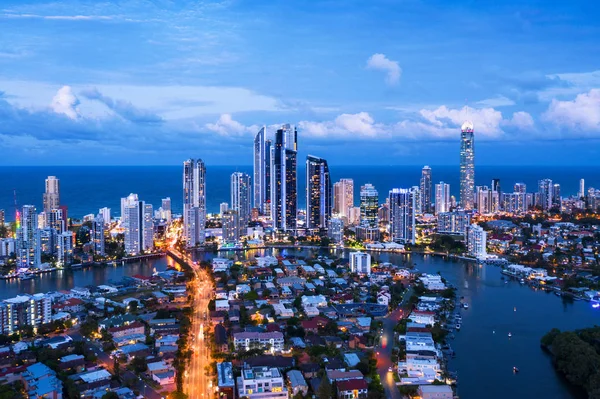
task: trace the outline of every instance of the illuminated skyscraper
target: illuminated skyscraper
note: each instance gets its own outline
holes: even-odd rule
[[[123,211],[121,219],[122,224],[125,229],[125,252],[128,254],[137,254],[143,251],[147,251],[153,249],[153,235],[154,231],[153,216],[153,209],[152,205],[139,200],[137,194],[131,194],[127,197],[122,199],[121,204]]]
[[[423,213],[427,213],[431,212],[432,187],[431,172],[431,168],[428,166],[424,166],[422,170],[422,174],[420,182],[420,211]]]
[[[60,195],[59,180],[54,176],[49,176],[45,181],[45,192],[43,196],[43,204],[44,212],[47,213],[51,210],[59,208],[60,202]]]
[[[473,122],[467,121],[463,123],[461,130],[460,164],[460,202],[462,207],[466,210],[470,210],[474,208],[474,176],[475,172],[474,167],[474,133]]]
[[[17,229],[17,239],[18,257],[17,259],[18,267],[25,268],[36,268],[40,266],[41,262],[41,246],[39,242],[38,224],[38,219],[34,205],[24,205],[22,209],[21,220],[21,225]]]
[[[231,176],[231,209],[237,213],[239,227],[242,235],[247,227],[250,218],[251,206],[251,201],[250,197],[251,189],[250,176],[244,173],[238,172],[234,172]]]
[[[270,169],[271,145],[271,141],[266,139],[266,128],[264,125],[256,135],[254,139],[254,192],[254,207],[257,208],[264,213],[270,201]]]
[[[552,208],[554,196],[553,193],[553,183],[551,179],[543,179],[538,182],[538,204],[542,210],[546,211]]]
[[[450,211],[451,204],[450,197],[450,185],[442,181],[438,184],[435,185],[436,192],[435,201],[435,210],[437,214]]]
[[[526,192],[526,184],[524,183],[515,183],[514,188],[514,192],[516,193],[520,193],[525,194]]]
[[[578,196],[580,198],[584,198],[585,196],[585,181],[584,179],[580,179],[579,185],[579,189]]]
[[[410,189],[392,189],[389,193],[390,219],[390,240],[396,242],[410,243],[414,244],[416,239],[415,210],[416,205],[414,192]]]
[[[271,219],[273,220],[275,229],[283,231],[296,229],[297,206],[297,133],[296,128],[286,124],[276,131],[275,141],[271,151],[271,190],[270,194],[271,202]]]
[[[307,206],[306,215],[306,227],[309,229],[326,229],[332,212],[332,188],[327,160],[309,155],[306,160],[306,202]]]
[[[192,247],[204,243],[205,239],[206,205],[206,172],[204,162],[200,159],[190,159],[184,162],[183,181],[183,206],[184,236],[186,240],[187,246]]]
[[[360,194],[360,209],[361,223],[366,224],[372,227],[377,227],[378,222],[377,217],[379,204],[378,203],[378,192],[372,184],[366,184],[361,187]]]
[[[344,178],[335,183],[333,187],[333,212],[342,217],[349,218],[349,214],[350,210],[354,205],[354,184],[353,179]]]

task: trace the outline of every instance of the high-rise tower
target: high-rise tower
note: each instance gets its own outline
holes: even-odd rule
[[[431,168],[428,166],[424,166],[422,170],[422,174],[420,182],[420,209],[422,213],[427,213],[431,212],[432,185],[431,176]]]
[[[254,184],[253,188],[254,194],[254,207],[259,209],[262,212],[264,212],[264,208],[268,198],[267,196],[267,185],[270,185],[270,181],[267,177],[267,168],[270,168],[269,162],[267,162],[270,157],[270,148],[266,149],[266,128],[264,125],[256,135],[254,139]]]
[[[371,227],[377,227],[378,221],[378,192],[372,184],[366,184],[361,187],[360,194],[360,209],[361,223],[367,224]]]
[[[60,189],[59,180],[54,176],[49,176],[45,181],[45,192],[43,196],[43,204],[44,212],[47,213],[53,209],[57,209],[60,204]]]
[[[475,172],[474,167],[474,130],[473,123],[469,121],[465,121],[461,128],[460,166],[460,202],[462,207],[466,210],[472,210],[474,207],[474,176]]]
[[[450,211],[451,204],[450,197],[450,185],[442,181],[438,184],[435,185],[435,189],[436,193],[435,198],[435,210],[436,214]]]
[[[309,229],[326,229],[331,216],[332,206],[332,188],[327,160],[309,155],[306,160],[306,227]]]
[[[251,189],[250,176],[244,173],[238,172],[234,172],[231,176],[231,209],[237,213],[240,228],[240,232],[244,235],[249,222],[251,209],[250,191]]]
[[[205,237],[206,207],[206,185],[205,178],[206,172],[204,162],[200,159],[190,159],[184,162],[183,179],[183,208],[184,236],[189,247],[204,243]]]
[[[297,133],[296,128],[286,124],[277,130],[274,143],[271,152],[271,188],[270,192],[271,202],[270,206],[271,214],[275,229],[283,231],[296,229],[297,199]]]
[[[390,239],[396,242],[415,243],[416,236],[415,213],[415,199],[414,191],[410,189],[394,189],[389,192],[390,220]]]
[[[334,200],[333,201],[333,212],[340,216],[348,218],[349,216],[349,211],[354,205],[354,184],[353,179],[344,178],[335,183],[333,187]]]

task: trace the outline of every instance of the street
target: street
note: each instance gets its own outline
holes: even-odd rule
[[[205,341],[205,332],[212,327],[208,316],[208,305],[213,295],[214,291],[211,280],[207,272],[196,265],[186,256],[182,257],[193,267],[196,277],[192,283],[194,294],[194,300],[192,306],[193,311],[191,332],[192,337],[189,343],[192,349],[193,355],[189,366],[184,377],[184,390],[188,395],[190,399],[212,398],[214,390],[211,378],[207,371],[211,362],[210,344]]]

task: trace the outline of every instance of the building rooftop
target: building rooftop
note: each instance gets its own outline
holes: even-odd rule
[[[217,364],[218,383],[218,387],[235,387],[235,382],[233,377],[232,368],[232,362],[223,362]]]
[[[292,387],[304,386],[308,386],[301,372],[297,370],[292,370],[287,373],[287,377],[289,380]]]

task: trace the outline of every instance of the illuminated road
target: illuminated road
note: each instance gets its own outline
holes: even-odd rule
[[[208,372],[211,361],[211,356],[209,342],[205,342],[205,335],[211,327],[210,321],[208,317],[208,304],[212,297],[214,291],[211,280],[207,272],[196,265],[186,256],[181,257],[193,267],[196,277],[192,283],[192,288],[194,291],[194,299],[192,305],[193,310],[190,345],[193,353],[191,361],[184,377],[184,390],[188,395],[190,399],[203,399],[212,398],[214,390],[212,383],[211,377]]]

